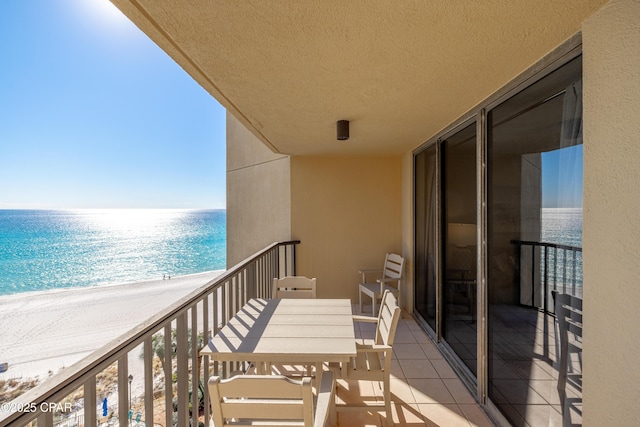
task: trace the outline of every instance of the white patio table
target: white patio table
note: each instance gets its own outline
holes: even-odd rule
[[[356,349],[351,300],[344,299],[252,299],[217,333],[201,351],[202,355],[208,356],[214,361],[247,361],[256,362],[259,373],[263,365],[270,363],[288,363],[315,364],[318,385],[321,379],[323,362],[346,362],[352,357],[356,357]]]

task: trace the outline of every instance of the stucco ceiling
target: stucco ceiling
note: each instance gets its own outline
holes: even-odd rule
[[[327,155],[398,154],[414,148],[469,110],[570,37],[580,31],[580,24],[606,0],[485,0],[411,0],[395,1],[371,0],[349,1],[337,0],[265,1],[212,0],[111,0],[225,107],[275,152],[296,155],[322,154]],[[351,120],[351,138],[347,141],[336,141],[336,120]]]

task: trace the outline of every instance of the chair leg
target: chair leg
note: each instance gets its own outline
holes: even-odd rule
[[[383,397],[384,395],[386,418],[385,423],[388,427],[393,425],[393,416],[391,408],[390,389],[390,379],[386,374],[383,381]]]
[[[377,314],[376,309],[376,301],[377,299],[375,293],[372,297],[372,315],[374,318]]]
[[[566,397],[566,385],[568,366],[568,337],[564,335],[567,333],[565,332],[561,334],[560,345],[560,359],[558,369],[559,370],[558,375],[557,390],[558,388],[561,404],[563,404]]]

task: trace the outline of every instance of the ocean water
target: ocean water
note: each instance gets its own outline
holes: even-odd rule
[[[582,247],[582,208],[544,208],[542,211],[542,242],[561,244],[578,247]]]
[[[82,287],[160,279],[165,275],[177,276],[226,268],[226,210],[197,210],[109,209],[105,210],[0,210],[0,295],[74,287]]]
[[[582,208],[544,208],[542,212],[542,242],[582,248]],[[549,248],[548,253],[547,275],[551,289],[556,289],[562,292],[568,292],[578,296],[582,296],[583,268],[582,251],[577,251]],[[541,263],[541,269],[545,266]]]

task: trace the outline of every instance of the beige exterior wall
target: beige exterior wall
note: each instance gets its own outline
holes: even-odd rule
[[[229,268],[272,243],[278,241],[289,240],[291,235],[290,161],[288,156],[273,153],[231,114],[227,114],[227,267]]]
[[[583,219],[584,299],[583,420],[585,426],[623,426],[640,425],[638,405],[640,401],[640,283],[640,226],[638,210],[640,206],[640,2],[636,0],[611,1],[583,25],[584,125],[584,207]]]
[[[291,158],[292,185],[291,190],[292,238],[302,240],[296,252],[298,274],[318,278],[318,298],[351,298],[355,303],[358,298],[359,268],[382,268],[385,252],[402,252],[401,237],[402,218],[401,175],[401,157],[324,157],[307,156]]]
[[[356,302],[358,298],[359,268],[381,268],[386,252],[404,253],[401,237],[403,196],[401,192],[401,157],[291,157],[273,153],[229,113],[227,119],[227,263],[230,267],[275,241],[298,239],[302,243],[296,248],[297,274],[318,278],[318,298],[349,298]]]

